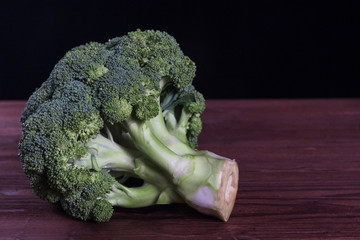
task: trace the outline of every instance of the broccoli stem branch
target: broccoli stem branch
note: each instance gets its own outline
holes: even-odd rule
[[[160,196],[161,192],[157,187],[151,184],[145,183],[141,187],[137,187],[129,188],[124,186],[120,184],[115,184],[109,194],[107,194],[106,199],[108,201],[114,206],[119,206],[129,208],[133,208],[149,206],[155,204]]]
[[[189,121],[190,117],[191,119],[191,114],[187,112],[183,107],[181,110],[181,114],[179,119],[176,119],[175,112],[174,110],[170,110],[165,113],[163,113],[165,118],[167,122],[167,127],[170,133],[175,136],[182,142],[187,145],[188,142],[187,137],[187,133]]]
[[[199,152],[191,148],[183,139],[179,140],[178,136],[176,134],[172,134],[167,128],[165,123],[163,114],[160,108],[159,114],[155,117],[147,121],[146,124],[150,129],[153,135],[157,138],[169,148],[169,149],[178,154],[190,154],[195,155],[199,154]],[[186,127],[184,127],[184,131],[186,131]],[[185,140],[186,138],[186,132],[185,134]]]
[[[87,142],[86,146],[88,149],[88,153],[84,156],[74,162],[73,164],[79,167],[84,167],[88,169],[93,169],[97,171],[101,170],[101,169],[110,171],[110,170],[126,172],[132,172],[135,167],[133,159],[137,157],[140,153],[120,146],[116,143],[100,134],[99,133],[96,137]]]

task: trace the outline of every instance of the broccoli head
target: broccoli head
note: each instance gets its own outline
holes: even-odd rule
[[[103,44],[94,42],[73,48],[56,64],[48,79],[31,95],[21,117],[22,133],[19,145],[19,154],[24,171],[30,180],[33,192],[41,198],[52,203],[60,204],[68,214],[78,219],[100,222],[108,221],[113,213],[113,206],[118,206],[131,208],[149,206],[154,204],[185,203],[203,213],[216,216],[225,221],[229,218],[235,200],[238,177],[238,170],[236,162],[209,152],[196,150],[197,138],[202,128],[200,115],[205,110],[205,99],[192,85],[196,69],[194,62],[184,55],[175,39],[165,32],[149,30],[145,31],[138,30],[121,37],[114,38]],[[133,185],[134,178],[139,183]]]

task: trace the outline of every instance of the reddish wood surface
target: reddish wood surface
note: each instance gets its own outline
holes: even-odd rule
[[[360,239],[360,99],[336,99],[334,100],[249,100],[207,101],[207,111],[203,114],[204,130],[200,138],[200,149],[209,149],[217,153],[237,159],[240,169],[239,189],[233,213],[227,224],[200,214],[184,205],[156,206],[138,209],[128,209],[116,208],[114,215],[110,222],[102,224],[78,221],[70,218],[58,207],[41,200],[32,194],[28,180],[23,173],[17,153],[17,146],[20,134],[19,118],[25,102],[0,102],[0,239],[191,239]]]

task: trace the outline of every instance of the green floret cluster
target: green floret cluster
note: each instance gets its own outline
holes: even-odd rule
[[[226,221],[231,213],[237,186],[237,169],[236,162],[209,152],[196,150],[198,136],[202,130],[201,115],[205,108],[205,101],[201,93],[195,90],[192,84],[196,69],[194,62],[184,55],[175,39],[167,33],[153,30],[143,31],[138,30],[121,37],[114,38],[103,44],[92,42],[72,49],[56,64],[48,79],[31,95],[21,117],[22,134],[19,146],[19,153],[23,166],[23,170],[30,180],[33,192],[41,198],[50,202],[60,204],[69,215],[82,220],[108,221],[113,213],[113,205],[130,208],[177,202],[183,202],[203,213],[216,216]],[[226,199],[226,207],[218,207],[230,193],[232,199]],[[141,181],[135,187],[128,183],[133,179]],[[232,181],[226,185],[230,175]]]

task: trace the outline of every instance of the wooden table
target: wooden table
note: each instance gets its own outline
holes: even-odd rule
[[[216,153],[237,159],[240,167],[239,189],[235,206],[230,220],[226,223],[200,214],[185,205],[176,205],[156,206],[138,209],[127,209],[117,208],[110,222],[102,224],[78,221],[70,218],[58,207],[41,200],[32,194],[28,180],[22,171],[17,152],[17,146],[20,134],[19,118],[24,107],[24,101],[0,102],[0,239],[179,239],[330,239],[360,239],[360,99],[335,99],[329,100],[215,100],[207,101],[207,109],[203,115],[204,129],[199,141],[199,149],[210,149]]]

